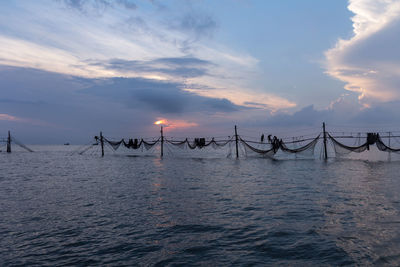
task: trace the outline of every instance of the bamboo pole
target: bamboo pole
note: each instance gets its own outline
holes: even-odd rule
[[[327,152],[327,140],[326,135],[325,122],[323,122],[323,134],[324,150],[324,155],[325,161],[328,157]]]
[[[102,132],[100,132],[100,136],[101,150],[101,156],[104,157],[104,142]]]
[[[8,131],[7,146],[7,153],[11,153],[11,136],[10,131]]]
[[[164,141],[163,130],[163,126],[161,126],[161,132],[160,130],[161,134],[161,157],[163,157],[163,149]]]
[[[391,132],[389,132],[388,135],[388,145],[390,148],[391,144]],[[390,162],[391,159],[391,152],[389,149],[389,151],[388,158]]]
[[[238,136],[237,131],[237,127],[235,124],[235,136],[236,150],[236,158],[239,158],[238,143]]]

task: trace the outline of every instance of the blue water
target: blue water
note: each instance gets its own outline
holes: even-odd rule
[[[103,159],[97,155],[68,155],[63,147],[51,147],[35,153],[16,152],[11,154],[0,153],[0,266],[22,266],[103,265],[118,266],[147,265],[167,266],[210,265],[214,266],[245,265],[400,265],[400,185],[399,178],[400,162],[374,162],[358,160],[285,160],[275,161],[255,158],[239,159],[218,158],[214,159],[139,157],[107,155]]]

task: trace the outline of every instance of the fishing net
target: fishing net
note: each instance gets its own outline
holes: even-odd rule
[[[389,134],[388,136],[381,136],[377,133],[358,133],[358,136],[354,136],[353,133],[336,136],[326,132],[328,144],[325,148],[325,143],[318,141],[322,140],[321,133],[295,137],[286,137],[283,139],[279,139],[275,135],[272,139],[270,134],[264,143],[264,133],[261,138],[261,142],[245,139],[240,135],[222,137],[218,140],[214,138],[180,138],[176,139],[164,136],[157,138],[150,139],[129,138],[117,140],[113,140],[103,137],[104,147],[110,150],[114,153],[132,155],[144,155],[181,157],[196,158],[210,158],[235,157],[237,153],[239,157],[260,157],[280,159],[300,158],[315,158],[315,150],[320,149],[320,158],[325,157],[325,153],[334,157],[346,157],[351,154],[350,158],[364,157],[361,153],[371,149],[371,156],[379,151],[398,153],[400,156],[400,148],[392,148],[390,141],[397,137]],[[101,138],[95,137],[96,143],[88,147],[79,149],[79,155],[89,151],[93,151],[95,147],[101,148]]]
[[[388,146],[384,143],[379,135],[379,133],[377,137],[376,144],[377,148],[381,151],[387,152],[400,153],[400,149],[395,149]]]
[[[228,137],[228,138],[221,140],[216,140],[213,138],[210,139],[206,138],[195,138],[191,139],[187,138],[183,140],[165,139],[164,146],[164,152],[166,156],[183,157],[199,157],[204,158],[227,157],[232,157],[232,143],[234,142],[233,138]]]
[[[351,152],[360,153],[366,151],[368,148],[369,150],[369,144],[367,140],[364,144],[357,146],[349,146],[342,143],[338,141],[338,140],[328,133],[328,136],[329,138],[332,142],[336,156],[340,156],[350,154]]]
[[[308,157],[312,157],[314,156],[315,148],[320,138],[320,134],[318,136],[310,140],[309,139],[305,139],[295,140],[289,143],[290,142],[280,142],[280,150],[286,154],[295,154],[295,156]],[[308,141],[311,141],[305,144],[304,143]]]
[[[121,139],[120,141],[113,141],[103,137],[105,145],[109,147],[115,153],[134,156],[135,155],[159,155],[160,146],[159,145],[161,138],[150,140],[146,140],[142,139],[134,138],[136,139],[131,138],[127,139],[129,141],[125,141],[125,139]]]
[[[277,151],[279,147],[279,145],[274,145],[270,143],[254,142],[256,141],[245,140],[240,137],[239,139],[241,143],[244,148],[244,152],[246,157],[265,157],[272,158]]]

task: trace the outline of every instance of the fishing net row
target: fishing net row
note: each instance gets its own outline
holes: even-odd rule
[[[114,150],[115,151],[122,145],[126,148],[136,150],[143,147],[147,150],[149,150],[154,146],[160,142],[160,138],[154,141],[150,142],[143,140],[145,139],[140,139],[140,141],[137,139],[129,139],[127,143],[125,140],[126,139],[123,139],[119,141],[111,141],[104,137],[104,141],[110,145]]]

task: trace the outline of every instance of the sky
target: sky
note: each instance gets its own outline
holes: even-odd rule
[[[234,125],[253,133],[266,132],[282,128],[320,127],[324,120],[328,126],[367,126],[399,128],[400,94],[400,1],[396,0],[278,0],[219,0],[60,0],[14,1],[0,2],[0,138],[9,130],[22,141],[30,144],[83,143],[102,131],[109,137],[154,137],[159,135],[159,126],[153,123],[162,120],[166,133],[171,136],[194,135],[212,136],[230,134]]]

